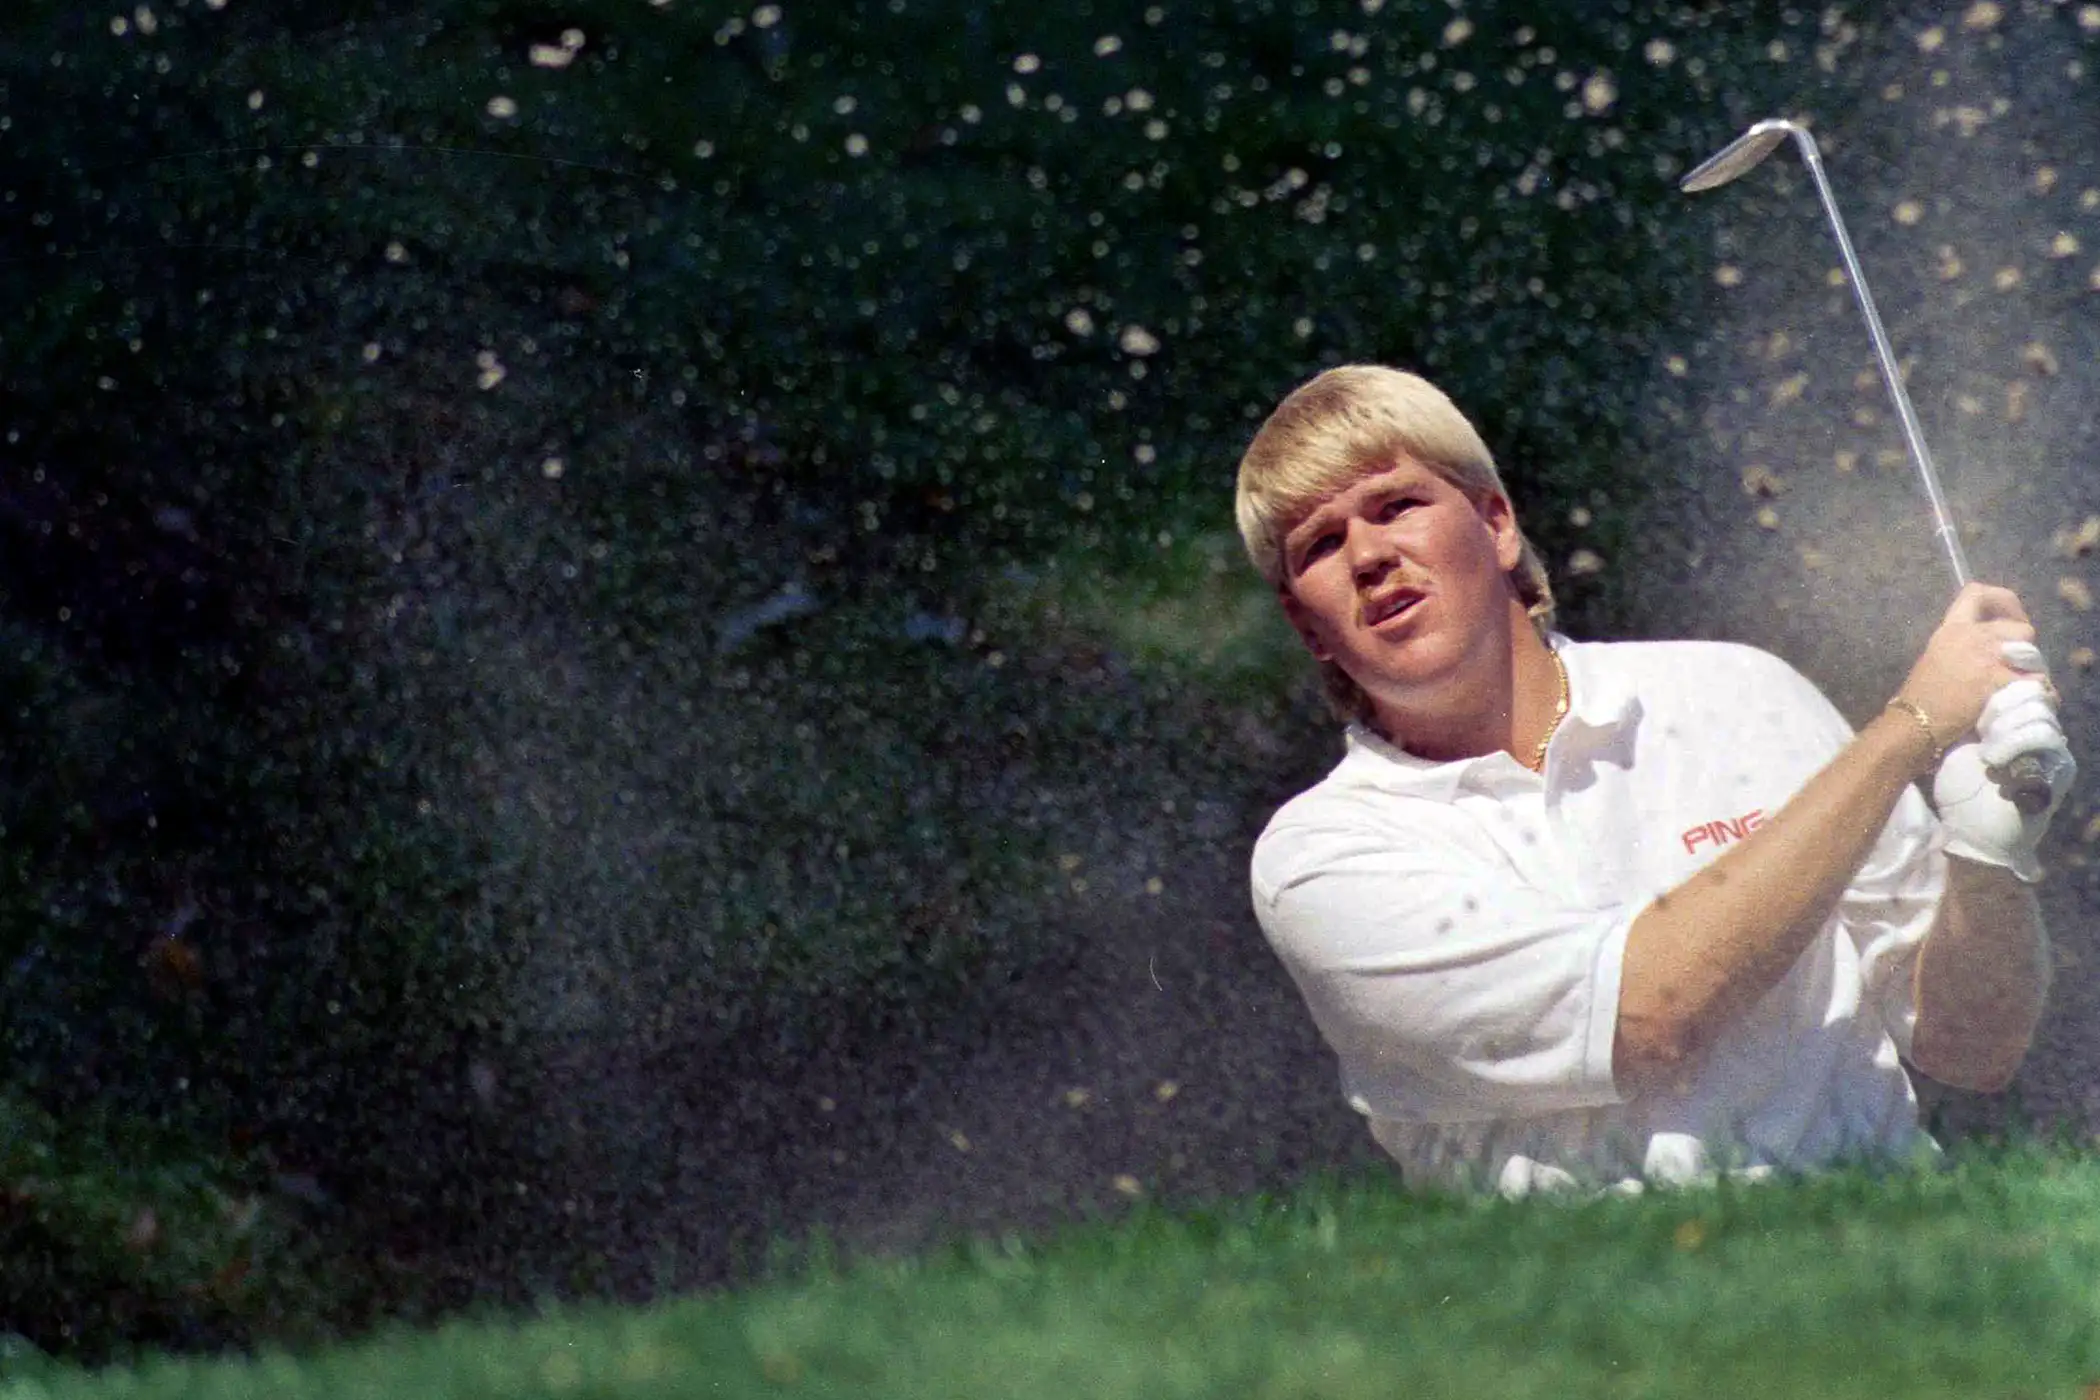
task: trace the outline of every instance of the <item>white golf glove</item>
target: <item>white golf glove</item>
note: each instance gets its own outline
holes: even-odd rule
[[[2032,883],[2042,878],[2037,850],[2053,816],[2076,777],[2077,770],[2058,719],[2040,652],[2027,643],[2006,643],[2007,664],[2040,677],[2009,682],[1990,697],[1979,718],[1976,737],[1949,749],[1934,777],[1933,797],[1948,838],[1944,847],[1950,855],[2011,870],[2021,880]],[[2051,793],[2044,811],[2026,815],[2003,793],[1991,773],[2023,754],[2035,755]]]

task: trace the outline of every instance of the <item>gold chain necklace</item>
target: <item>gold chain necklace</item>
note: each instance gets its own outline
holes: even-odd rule
[[[1544,735],[1540,740],[1527,766],[1534,772],[1542,772],[1548,746],[1570,706],[1570,689],[1567,671],[1556,649],[1549,647],[1549,654],[1558,674],[1558,695],[1552,719]]]

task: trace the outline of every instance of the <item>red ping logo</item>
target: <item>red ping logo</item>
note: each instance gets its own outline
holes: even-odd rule
[[[1733,820],[1715,820],[1691,828],[1682,833],[1681,840],[1688,853],[1695,853],[1701,845],[1710,845],[1716,848],[1744,838],[1764,824],[1765,815],[1762,809],[1756,809]]]

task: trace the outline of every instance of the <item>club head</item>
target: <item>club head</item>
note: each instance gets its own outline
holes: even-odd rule
[[[1755,124],[1741,136],[1680,179],[1680,189],[1687,193],[1702,192],[1730,183],[1754,168],[1790,136],[1806,136],[1805,132],[1793,122],[1783,119],[1768,119]]]

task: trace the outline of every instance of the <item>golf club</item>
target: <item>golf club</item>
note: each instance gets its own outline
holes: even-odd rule
[[[1950,560],[1958,589],[1968,584],[1972,577],[1935,468],[1901,376],[1900,370],[1825,174],[1817,145],[1807,129],[1787,118],[1762,120],[1683,177],[1679,188],[1689,194],[1729,185],[1756,167],[1790,137],[1794,140],[1812,177],[1871,336],[1881,372],[1897,410],[1905,440],[1932,507],[1938,535]],[[2051,792],[2038,760],[2028,753],[2015,758],[2004,770],[2002,781],[2009,797],[2023,812],[2033,814],[2047,809]]]

